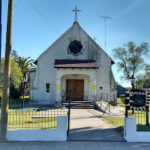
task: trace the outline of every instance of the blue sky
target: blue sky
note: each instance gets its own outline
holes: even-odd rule
[[[96,38],[96,42],[104,49],[104,21],[97,16],[99,15],[108,16],[114,19],[107,21],[107,48],[106,52],[112,57],[111,49],[121,46],[125,43],[129,41],[134,41],[137,45],[143,42],[150,44],[150,0],[14,0],[13,25],[12,48],[16,50],[20,56],[29,57],[29,56],[35,59],[48,47],[68,29],[73,24],[74,20],[74,15],[71,10],[77,5],[80,10],[81,8],[81,13],[79,13],[78,21],[81,26],[92,38]],[[2,21],[3,25],[2,32],[2,56],[4,56],[6,35],[7,11],[8,4],[8,0],[2,0],[3,4],[2,15]],[[114,65],[113,70],[116,80],[126,86],[129,84],[120,80],[121,73],[118,73],[116,65]]]

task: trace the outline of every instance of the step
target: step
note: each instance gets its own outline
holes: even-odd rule
[[[86,101],[73,101],[70,103],[71,109],[94,109],[94,106],[90,103],[92,102]],[[61,105],[68,107],[69,103],[68,105],[68,102],[66,102]]]

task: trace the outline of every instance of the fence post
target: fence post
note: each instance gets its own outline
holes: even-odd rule
[[[70,105],[71,101],[71,90],[70,92],[68,102],[68,124],[67,137],[69,135],[70,129],[70,115],[71,103]]]
[[[146,107],[146,126],[150,125],[149,124],[149,107],[150,106]]]

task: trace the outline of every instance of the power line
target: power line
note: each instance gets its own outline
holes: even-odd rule
[[[57,30],[53,25],[49,23],[49,20],[37,9],[39,8],[37,8],[33,5],[34,4],[29,1],[31,0],[26,0],[27,2],[38,15],[48,24],[50,28],[52,28],[56,31],[58,32],[58,28]]]
[[[18,0],[18,1],[15,5],[14,3],[14,7],[15,7],[19,6],[22,0]]]
[[[48,24],[50,28],[56,29],[55,30],[57,34],[59,30],[57,27],[57,29],[49,23],[48,19],[37,9],[39,8],[37,8],[33,5],[34,4],[29,1],[31,0],[26,0],[28,4],[32,7],[32,10],[33,8],[35,12]],[[76,46],[76,44],[75,46],[72,42],[72,46],[75,48],[79,50]],[[76,11],[81,11],[79,10],[78,10]]]

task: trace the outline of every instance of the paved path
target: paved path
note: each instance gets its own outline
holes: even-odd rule
[[[135,143],[117,142],[10,142],[6,143],[0,143],[0,150],[149,150],[150,148],[150,143]]]
[[[69,140],[73,140],[96,141],[123,141],[124,139],[117,133],[105,123],[100,119],[100,117],[102,113],[96,110],[92,109],[71,109],[71,123],[70,121],[71,130],[68,138]]]

